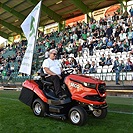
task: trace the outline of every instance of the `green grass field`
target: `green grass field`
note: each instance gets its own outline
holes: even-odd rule
[[[37,117],[33,114],[31,109],[27,106],[19,101],[18,99],[20,92],[15,91],[11,91],[7,90],[9,91],[0,91],[0,133],[133,133],[133,99],[131,98],[110,97],[107,97],[108,109],[108,113],[106,118],[101,120],[102,119],[98,119],[94,118],[90,115],[88,116],[88,120],[87,124],[81,127],[76,126],[71,124],[68,120],[63,121],[52,118],[46,117],[45,118],[41,117]]]

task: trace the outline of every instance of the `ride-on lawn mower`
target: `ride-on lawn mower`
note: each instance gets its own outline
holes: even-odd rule
[[[67,96],[66,98],[62,99],[57,98],[54,92],[54,87],[52,82],[48,82],[44,79],[45,75],[41,74],[42,79],[36,80],[27,80],[23,83],[21,92],[19,98],[19,100],[26,104],[26,105],[30,106],[36,116],[41,116],[45,117],[48,116],[64,120],[68,118],[69,118],[72,124],[81,126],[85,124],[87,120],[87,114],[92,114],[94,117],[99,118],[105,118],[107,114],[107,104],[105,100],[106,96],[106,84],[102,81],[93,77],[84,75],[70,74],[71,72],[70,71],[72,70],[67,70],[63,72],[68,76],[65,77],[64,82],[62,85],[62,88]]]

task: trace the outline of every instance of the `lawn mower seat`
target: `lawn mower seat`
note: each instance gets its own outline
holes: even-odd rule
[[[39,74],[41,78],[41,82],[44,84],[42,85],[51,86],[54,84],[52,82],[46,81],[46,76],[48,75],[44,73],[43,68],[40,68],[38,72],[38,74]]]
[[[45,80],[41,80],[41,81],[44,85],[51,86],[53,85],[53,82],[50,82]]]

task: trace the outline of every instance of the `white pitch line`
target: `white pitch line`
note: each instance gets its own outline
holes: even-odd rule
[[[14,101],[18,101],[20,100],[12,98],[0,97],[0,99],[6,99]]]
[[[128,114],[133,115],[133,113],[129,112],[116,111],[107,110],[109,111],[107,112],[115,113],[124,114]]]
[[[113,113],[126,114],[128,114],[133,115],[133,113],[129,112],[116,111],[114,111],[108,110],[108,112]],[[14,101],[20,101],[18,99],[8,98],[4,97],[0,97],[0,99],[6,99]]]

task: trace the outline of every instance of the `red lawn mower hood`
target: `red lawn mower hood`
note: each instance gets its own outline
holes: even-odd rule
[[[68,79],[78,81],[76,82],[80,81],[78,82],[84,82],[98,84],[105,84],[105,82],[99,79],[95,78],[91,76],[81,75],[72,74],[66,77],[65,82],[67,78],[68,81]]]

